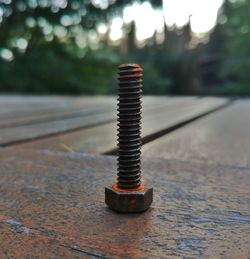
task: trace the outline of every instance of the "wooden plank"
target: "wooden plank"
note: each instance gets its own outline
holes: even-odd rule
[[[226,108],[199,120],[168,135],[162,137],[152,142],[145,145],[142,150],[145,157],[172,159],[191,161],[199,161],[208,163],[225,164],[236,166],[245,166],[250,165],[250,112],[250,104],[249,100],[239,100],[232,105]]]
[[[86,114],[79,115],[75,117],[63,118],[55,120],[42,121],[39,123],[23,125],[13,127],[9,127],[0,129],[0,145],[6,145],[17,142],[30,139],[38,138],[42,136],[57,134],[63,132],[73,130],[79,128],[83,128],[101,124],[107,123],[115,119],[116,115],[116,109],[117,108],[113,107],[112,111],[103,111],[105,106],[101,105],[98,112],[90,115]],[[168,107],[172,104],[176,105],[180,105],[182,103],[191,103],[194,98],[182,98],[172,99],[166,98],[163,100],[170,100],[165,104],[160,101],[164,98],[157,98],[150,97],[146,98],[145,97],[144,108],[145,111],[157,109],[164,107]],[[98,106],[98,99],[92,99],[92,103],[96,106]]]
[[[79,108],[55,108],[57,109],[52,108],[49,110],[43,111],[42,109],[38,111],[33,112],[30,114],[20,115],[12,113],[10,114],[15,115],[0,120],[0,128],[7,128],[33,124],[45,122],[58,120],[77,117],[80,117],[93,114],[99,114],[112,111],[114,109],[114,105],[110,103],[109,105],[101,104],[97,105],[99,106],[94,105],[90,105],[85,107]]]
[[[60,107],[62,108],[65,104],[66,103],[70,101],[70,98],[66,98],[52,97],[44,96],[46,97],[21,96],[2,96],[1,94],[0,99],[0,114],[1,118],[8,115],[14,115],[17,113],[21,113],[25,115],[25,112],[30,112],[30,108],[34,113],[34,111],[47,110],[53,107]]]
[[[0,215],[0,258],[31,258],[35,257],[44,258],[73,258],[81,255],[81,257],[86,258],[90,258],[87,254],[85,255],[80,253],[69,248],[65,247],[53,237],[53,234],[48,232],[44,233],[40,230],[32,229],[25,226],[20,222],[18,222],[6,216]],[[52,234],[50,237],[49,234]]]
[[[93,97],[69,98],[64,97],[58,98],[48,97],[36,98],[32,98],[30,101],[27,96],[27,102],[24,97],[19,100],[13,100],[7,107],[3,102],[4,107],[0,108],[2,112],[0,115],[1,120],[0,123],[0,128],[7,127],[13,127],[15,126],[32,124],[65,118],[76,117],[97,113],[108,112],[112,111],[115,107],[115,101],[113,97]]]
[[[116,164],[116,157],[63,153],[29,151],[13,149],[5,149],[0,152],[0,214],[2,218],[0,225],[13,227],[13,222],[17,222],[25,228],[9,242],[0,243],[1,250],[10,257],[21,255],[34,257],[40,255],[39,250],[30,251],[29,247],[37,243],[42,247],[40,236],[42,235],[61,247],[58,252],[65,248],[76,250],[83,255],[90,254],[104,258],[239,258],[248,258],[250,254],[250,192],[249,188],[250,174],[250,168],[240,168],[225,166],[210,165],[199,163],[175,161],[153,160],[148,159],[143,162],[144,179],[154,185],[154,202],[150,210],[142,214],[123,215],[115,213],[107,209],[104,203],[104,187],[110,184],[115,178]],[[45,242],[44,248],[48,254],[53,254],[54,248]],[[27,248],[27,254],[22,247],[24,243]],[[1,226],[0,235],[6,231]],[[17,246],[13,249],[12,242]]]
[[[0,119],[12,117],[17,118],[21,115],[24,117],[38,114],[48,112],[61,112],[71,111],[76,109],[87,108],[91,107],[94,108],[105,105],[111,105],[114,109],[117,102],[115,97],[109,96],[80,97],[53,97],[49,96],[37,97],[21,96],[11,97],[1,96],[0,94]],[[145,105],[157,105],[156,100],[161,100],[161,98],[149,97],[145,97]],[[195,98],[193,97],[186,97],[184,98],[179,98],[187,101]]]
[[[31,101],[27,96],[27,102],[24,96],[22,99],[14,98],[10,103],[6,101],[2,103],[3,107],[0,106],[0,112],[5,113],[0,115],[1,120],[0,123],[0,128],[17,126],[22,125],[34,124],[38,122],[43,122],[60,119],[87,115],[113,111],[116,109],[116,101],[114,97],[92,97],[68,98],[64,97],[58,98],[53,97],[31,98]],[[149,97],[145,97],[144,104],[145,108],[161,107],[161,98]],[[186,97],[184,98],[171,98],[168,102],[170,106],[173,103],[183,102],[187,103],[195,99],[194,97]],[[23,105],[26,108],[23,110]]]
[[[114,120],[115,112],[109,112],[109,113],[89,115],[83,117],[79,117],[54,121],[45,122],[39,123],[32,125],[27,125],[10,128],[6,128],[0,129],[0,146],[4,146],[15,143],[25,140],[38,138],[42,136],[51,135],[70,130],[78,128],[82,128],[90,126],[98,125],[103,123],[107,123]]]
[[[64,134],[62,134],[44,139],[16,145],[16,147],[38,149],[44,149],[66,151],[71,151],[95,153],[104,153],[113,149],[116,147],[116,122],[108,124]],[[183,121],[188,120],[226,103],[229,100],[222,98],[199,98],[186,102],[172,102],[168,99],[164,98],[165,99],[160,99],[162,104],[166,102],[166,107],[155,108],[149,112],[144,110],[142,122],[142,136],[145,138],[157,132],[170,128]]]

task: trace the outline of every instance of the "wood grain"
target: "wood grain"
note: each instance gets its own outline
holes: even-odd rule
[[[0,124],[0,128],[7,127],[13,127],[21,125],[26,125],[67,118],[79,117],[87,115],[113,111],[115,107],[115,99],[112,97],[57,97],[59,98],[45,96],[47,97],[34,98],[24,97],[20,99],[16,98],[12,100],[1,98],[4,100],[2,104],[0,104],[0,117],[1,119]]]
[[[61,243],[57,241],[53,234],[48,232],[44,233],[46,230],[43,231],[29,228],[25,226],[20,222],[18,222],[6,216],[0,215],[0,257],[3,258],[43,258],[74,258],[80,256],[83,258],[89,258],[89,254],[80,253],[71,249],[68,247],[64,247]]]
[[[208,163],[225,164],[235,166],[249,166],[250,164],[250,111],[250,100],[239,100],[227,108],[226,108],[199,120],[176,131],[171,133],[143,146],[143,156],[153,158],[175,159],[189,161],[199,161]]]
[[[26,96],[20,97],[8,97],[0,96],[0,128],[31,124],[65,118],[76,117],[80,117],[84,115],[114,111],[116,108],[116,98],[108,96],[90,97],[52,97],[48,96],[40,97],[30,97]],[[145,97],[143,105],[146,109],[152,107],[160,107],[162,98],[158,97]],[[170,104],[175,103],[194,101],[195,97],[172,98],[164,97],[164,99],[169,99],[168,103]]]
[[[115,120],[116,114],[116,109],[114,105],[115,99],[108,97],[107,98],[99,97],[97,98],[87,98],[88,101],[82,98],[70,99],[73,103],[87,107],[86,111],[70,112],[71,107],[68,103],[64,104],[67,108],[57,107],[57,111],[56,114],[49,110],[44,114],[37,115],[34,117],[23,117],[17,114],[18,112],[15,107],[11,109],[7,109],[9,113],[15,115],[13,121],[8,118],[7,122],[2,119],[2,126],[0,129],[0,145],[6,145],[25,140],[37,138],[44,136],[52,135],[67,131],[93,126],[110,122],[110,121]],[[145,111],[157,109],[166,105],[162,102],[163,98],[148,97],[144,100],[144,109]],[[172,104],[177,105],[181,103],[188,103],[193,101],[194,97],[189,97],[187,98],[164,98],[164,100],[167,100],[167,106]],[[15,119],[19,116],[21,121]],[[65,113],[65,109],[69,109],[67,113]],[[86,103],[81,103],[85,100]],[[42,115],[46,117],[41,117]]]
[[[108,210],[104,203],[104,187],[114,181],[116,168],[116,158],[113,157],[60,152],[5,149],[0,152],[0,215],[2,215],[0,233],[6,232],[5,227],[13,227],[12,222],[18,222],[30,231],[21,235],[15,235],[12,240],[16,245],[17,249],[13,251],[11,243],[4,242],[1,248],[9,257],[23,253],[20,243],[29,247],[33,244],[39,243],[48,253],[52,253],[54,248],[40,241],[41,235],[64,248],[72,249],[84,254],[88,253],[103,258],[233,258],[248,258],[250,254],[250,192],[249,188],[250,178],[250,168],[239,168],[227,166],[220,166],[191,162],[144,159],[143,164],[144,179],[154,185],[154,202],[152,208],[144,214],[121,215]],[[31,256],[39,256],[41,251],[33,250]],[[65,252],[59,248],[58,253]],[[28,238],[34,232],[33,238]]]
[[[192,118],[224,104],[229,100],[222,98],[199,98],[190,100],[176,98],[172,99],[162,98],[157,101],[162,104],[159,108],[155,105],[151,107],[151,110],[143,109],[142,126],[142,137],[146,137],[160,131],[174,126],[184,121]],[[44,139],[16,145],[16,147],[36,149],[42,149],[66,151],[71,151],[95,153],[104,153],[115,148],[116,146],[116,122],[108,124],[64,134],[62,134]]]

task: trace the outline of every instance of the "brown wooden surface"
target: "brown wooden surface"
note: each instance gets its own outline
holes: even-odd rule
[[[29,151],[10,149],[5,149],[0,152],[0,232],[0,249],[2,257],[55,257],[122,258],[250,258],[250,192],[249,187],[250,169],[225,166],[219,166],[190,162],[155,160],[145,160],[143,164],[144,179],[154,185],[154,202],[152,208],[145,213],[130,215],[117,214],[107,209],[104,203],[104,187],[113,181],[116,168],[116,157],[62,153],[47,151]]]
[[[41,97],[0,97],[0,127],[9,127],[21,125],[33,124],[40,122],[73,117],[80,117],[89,114],[94,114],[113,111],[115,110],[117,101],[114,97],[102,97],[104,96],[96,97],[51,97],[47,96]],[[145,109],[149,108],[160,107],[163,100],[168,105],[191,102],[197,98],[193,97],[169,98],[167,97],[145,97],[143,103]]]
[[[143,156],[153,158],[175,159],[189,161],[199,161],[208,163],[225,164],[236,166],[250,166],[250,100],[238,100],[228,107],[201,119],[158,139],[143,146]]]
[[[51,97],[40,97],[0,96],[0,146],[22,141],[22,144],[15,145],[11,148],[0,148],[0,258],[171,258],[250,258],[250,147],[249,138],[250,118],[249,114],[250,108],[249,100],[239,100],[231,103],[225,98],[194,98],[145,97],[143,107],[143,179],[154,187],[154,201],[150,210],[141,214],[123,215],[109,211],[104,203],[104,187],[115,181],[116,167],[116,157],[92,154],[82,154],[77,152],[103,153],[113,149],[116,144],[116,102],[114,97]],[[26,141],[35,138],[41,138],[40,140]]]
[[[159,98],[158,102],[162,105],[157,107],[157,102],[151,104],[151,109],[149,110],[144,109],[142,120],[142,135],[144,138],[161,131],[166,130],[186,120],[188,120],[206,112],[221,106],[228,102],[228,99],[222,98],[195,98],[197,99],[175,98],[171,99],[165,98]],[[77,131],[61,134],[43,139],[17,145],[17,147],[25,148],[54,150],[67,151],[72,151],[94,153],[104,153],[115,148],[116,146],[116,126],[117,122],[113,122],[107,124]]]
[[[83,97],[79,98],[73,97],[72,98],[68,97],[52,98],[54,97],[42,97],[38,98],[32,97],[25,99],[20,97],[20,99],[9,100],[8,98],[1,104],[0,102],[0,107],[2,114],[0,111],[0,128],[6,127],[12,127],[45,122],[55,120],[60,120],[70,118],[81,117],[85,115],[100,114],[106,112],[110,112],[114,110],[115,106],[115,99],[112,97]]]
[[[79,257],[79,253],[66,247],[65,247],[52,236],[35,229],[31,229],[14,220],[0,214],[0,257],[3,258],[70,258]],[[81,254],[81,258],[88,258],[91,256],[87,255]]]
[[[48,109],[43,103],[42,109],[35,112],[44,112],[43,109],[46,109],[46,114],[34,115],[31,108],[32,106],[36,111],[36,105],[35,101],[30,104],[31,105],[30,109],[25,111],[25,114],[20,115],[14,102],[11,107],[6,107],[7,113],[13,114],[14,118],[7,118],[7,122],[4,118],[1,119],[2,123],[2,127],[0,129],[0,146],[7,145],[9,144],[56,134],[78,129],[95,126],[101,124],[107,123],[116,120],[116,115],[115,98],[109,98],[111,97],[104,98],[98,97],[100,98],[89,98],[85,100],[85,98],[79,98],[73,101],[64,103],[64,99],[61,100],[60,105],[64,105],[64,110],[61,106],[56,108],[57,114],[53,114],[52,108],[48,105]],[[157,109],[164,106],[168,107],[172,104],[176,105],[184,103],[189,103],[196,98],[191,97],[183,98],[164,98],[146,97],[144,101],[144,109],[145,111]],[[86,106],[87,112],[82,111],[75,114],[69,114],[73,104],[81,106]],[[30,118],[29,116],[31,116],[29,112],[35,117]],[[69,111],[65,115],[65,110]],[[58,113],[61,109],[61,114]],[[44,117],[39,117],[43,115]]]

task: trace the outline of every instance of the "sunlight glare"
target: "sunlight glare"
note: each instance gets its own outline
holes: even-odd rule
[[[98,23],[97,29],[98,33],[103,34],[105,34],[106,33],[108,29],[106,25],[103,23],[99,24]]]
[[[14,57],[12,51],[8,49],[4,48],[0,49],[0,55],[4,60],[8,61],[12,61]]]
[[[123,30],[122,32],[123,23],[123,19],[119,17],[115,17],[115,19],[114,17],[111,23],[110,32],[109,36],[112,41],[116,41],[120,40],[123,36]]]
[[[155,31],[162,32],[164,27],[164,18],[162,12],[158,10],[154,10],[151,5],[150,2],[145,2],[141,4],[137,3],[132,4],[134,5],[128,6],[126,7],[123,12],[123,20],[125,24],[130,23],[135,20],[136,28],[136,37],[138,41],[142,41],[153,36],[155,32]]]
[[[123,13],[123,19],[124,23],[126,23],[127,24],[132,22],[135,18],[137,14],[138,7],[139,7],[141,6],[137,3],[135,3],[131,6],[128,6],[124,8]]]
[[[212,29],[216,25],[218,11],[224,0],[163,0],[163,10],[153,9],[152,5],[148,1],[141,4],[137,2],[126,7],[123,11],[123,20],[117,17],[112,20],[110,31],[110,39],[113,41],[117,41],[123,37],[123,33],[122,29],[124,24],[128,24],[134,21],[136,26],[136,37],[138,41],[142,41],[153,36],[155,32],[159,33],[163,33],[164,29],[164,22],[169,27],[176,26],[177,28],[181,28],[188,23],[189,19],[191,24],[191,28],[194,33],[199,34],[205,33]]]
[[[171,26],[176,25],[177,27],[181,27],[185,25],[189,20],[190,16],[191,27],[194,33],[203,33],[207,32],[213,28],[216,23],[218,11],[224,0],[208,0],[210,1],[204,0],[163,0],[163,8],[165,20],[167,26]]]
[[[140,9],[141,10],[137,13],[142,15],[138,15],[135,17],[136,29],[136,37],[138,41],[141,41],[147,38],[148,38],[152,37],[154,33],[156,28],[155,26],[154,13],[151,5],[149,2],[145,2],[139,7]]]

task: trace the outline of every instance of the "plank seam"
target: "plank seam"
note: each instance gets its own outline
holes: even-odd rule
[[[190,118],[186,120],[184,120],[178,123],[164,129],[148,135],[144,137],[142,137],[142,145],[144,145],[172,132],[185,126],[206,116],[216,112],[229,106],[236,100],[234,99],[230,99],[230,100],[223,104],[219,106],[200,114]],[[115,148],[111,150],[103,153],[101,154],[105,155],[117,155],[118,149],[119,148]]]
[[[65,130],[54,132],[39,136],[29,138],[25,138],[20,140],[9,141],[5,143],[0,144],[0,148],[1,147],[13,146],[17,144],[21,144],[44,139],[55,136],[58,136],[62,134],[75,132],[77,131],[100,126],[111,123],[116,121],[116,117],[111,119],[103,122],[100,122],[84,126],[80,126],[78,127]],[[16,125],[8,127],[2,127],[5,128],[11,128],[15,127],[32,125],[53,121],[53,119],[51,119],[47,121],[38,121],[35,124],[32,122],[25,124]],[[164,106],[156,107],[147,107],[144,109],[150,112],[150,113],[155,111],[160,110],[165,107],[169,107],[169,105],[162,105]],[[106,114],[111,113],[111,111],[105,111],[100,114]],[[98,113],[93,112],[93,114],[85,114],[85,116],[92,115],[97,115]],[[68,118],[61,118],[56,120],[59,121],[67,119]],[[69,117],[72,118],[79,118],[82,116],[78,115],[80,116]],[[192,104],[188,102],[187,102],[186,101],[187,105]]]
[[[39,117],[29,120],[21,122],[14,122],[7,124],[5,124],[1,125],[1,128],[12,128],[21,126],[25,126],[30,125],[39,124],[47,122],[55,121],[59,121],[68,119],[81,117],[93,115],[104,114],[112,112],[111,110],[106,110],[104,111],[98,111],[82,112],[76,112],[71,114],[65,115],[61,115],[63,114],[53,117],[48,117],[40,119]]]
[[[93,256],[97,258],[108,259],[108,257],[105,257],[94,253],[88,252],[75,246],[60,245],[60,246],[71,249],[71,250],[86,254],[86,255]]]
[[[1,144],[0,143],[0,147],[5,148],[3,147],[13,146],[17,144],[19,144],[31,142],[36,140],[40,140],[55,136],[66,133],[70,133],[75,132],[79,130],[86,129],[103,125],[108,124],[117,120],[114,118],[106,121],[94,123],[87,125],[69,129],[50,133],[44,135],[28,138],[23,138],[25,139],[11,141]]]
[[[84,112],[80,110],[79,111],[75,111],[70,114],[70,112],[69,111],[68,114],[62,115],[64,114],[59,114],[51,117],[39,118],[39,115],[35,118],[29,120],[29,119],[19,122],[12,122],[8,124],[7,123],[2,125],[0,125],[1,128],[12,128],[16,127],[23,126],[38,124],[54,121],[59,121],[67,119],[76,118],[85,116],[102,114],[111,113],[112,111],[112,109],[108,109],[106,110],[94,111]],[[145,109],[150,112],[160,110],[166,107],[168,107],[172,108],[171,105],[161,105],[163,106],[155,107],[146,107]],[[188,103],[183,103],[186,105],[190,105],[193,103],[186,102]],[[66,110],[65,113],[67,113],[67,112]]]

